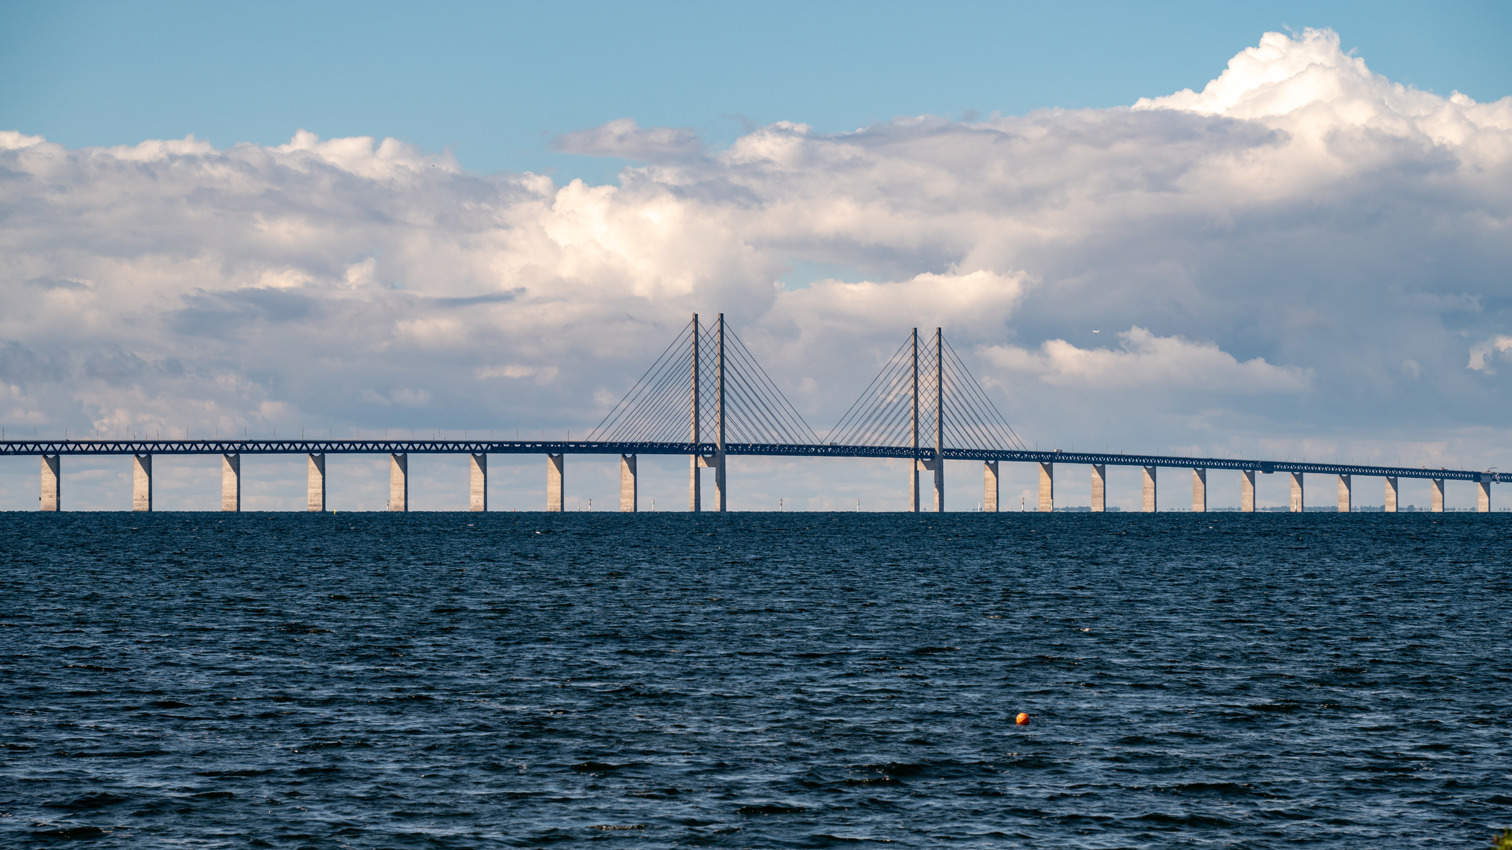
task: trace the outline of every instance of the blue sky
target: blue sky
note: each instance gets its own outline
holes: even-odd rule
[[[747,127],[788,119],[827,132],[851,130],[904,115],[1021,114],[1037,108],[1116,107],[1147,95],[1201,86],[1233,55],[1266,31],[1328,26],[1390,79],[1447,95],[1454,88],[1484,102],[1512,92],[1512,2],[1174,2],[960,3],[816,2],[711,3],[73,2],[6,3],[0,11],[0,125],[73,147],[124,144],[191,134],[222,147],[238,142],[278,145],[302,127],[322,136],[392,136],[431,150],[450,149],[472,171],[550,171],[557,175],[609,180],[622,164],[554,153],[549,141],[558,134],[629,116],[643,126],[689,127],[716,144],[733,139]]]

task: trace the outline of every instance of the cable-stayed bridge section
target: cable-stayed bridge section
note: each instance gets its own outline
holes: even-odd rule
[[[1443,511],[1445,481],[1475,482],[1478,510],[1490,510],[1490,484],[1512,479],[1512,473],[1247,459],[1029,450],[940,329],[922,338],[915,328],[836,423],[822,438],[809,425],[722,316],[703,324],[696,315],[585,440],[250,439],[0,440],[0,454],[41,456],[40,509],[61,510],[62,456],[124,455],[133,458],[133,510],[152,510],[153,455],[222,455],[222,510],[241,510],[241,455],[307,455],[307,509],[326,510],[326,454],[389,454],[390,462],[389,510],[408,511],[408,455],[413,454],[469,454],[471,510],[487,510],[487,456],[531,453],[547,456],[547,511],[563,510],[566,455],[621,455],[621,510],[638,511],[638,455],[668,455],[689,457],[689,510],[703,511],[702,469],[714,470],[713,511],[728,509],[728,456],[885,458],[910,460],[909,511],[921,508],[920,473],[932,473],[933,510],[945,510],[944,461],[974,461],[984,463],[983,509],[998,511],[1000,463],[1039,464],[1038,511],[1054,510],[1055,465],[1090,466],[1091,511],[1106,509],[1106,466],[1136,466],[1142,469],[1142,509],[1158,510],[1158,470],[1163,467],[1192,470],[1192,511],[1207,510],[1206,475],[1210,469],[1240,472],[1242,512],[1255,510],[1255,474],[1289,474],[1291,511],[1305,509],[1304,475],[1337,476],[1338,510],[1352,510],[1353,477],[1377,477],[1385,480],[1385,510],[1396,511],[1400,478],[1429,480],[1432,511]]]

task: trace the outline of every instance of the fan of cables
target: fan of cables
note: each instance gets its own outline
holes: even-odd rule
[[[593,442],[713,442],[716,438],[719,409],[717,397],[723,375],[725,443],[801,445],[819,442],[816,434],[788,400],[738,335],[726,324],[724,328],[724,350],[721,362],[718,324],[699,324],[696,359],[694,353],[695,324],[690,322],[588,437]],[[695,378],[697,389],[697,425],[694,429]]]
[[[916,433],[919,447],[933,447],[937,422],[943,423],[941,435],[946,448],[990,450],[1023,450],[1026,446],[942,334],[934,338],[908,339],[899,347],[824,440],[831,445],[890,447],[911,447]]]

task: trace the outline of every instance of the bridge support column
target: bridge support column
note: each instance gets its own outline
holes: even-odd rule
[[[1106,512],[1106,477],[1105,464],[1094,464],[1091,468],[1091,504],[1090,511],[1095,512]]]
[[[473,512],[487,512],[487,453],[471,453],[469,467],[469,510]]]
[[[691,456],[690,475],[689,510],[696,513],[701,511],[701,480],[700,475],[701,457],[697,455]]]
[[[1152,466],[1144,466],[1143,470],[1142,491],[1142,512],[1154,512],[1158,511],[1157,486],[1157,468]]]
[[[1390,513],[1394,513],[1398,512],[1398,478],[1395,476],[1388,476],[1383,480],[1385,481],[1384,512]]]
[[[999,512],[999,461],[985,461],[984,466],[984,489],[983,512]]]
[[[1431,512],[1443,512],[1444,508],[1444,479],[1440,478],[1435,478],[1431,480],[1432,489],[1431,492]]]
[[[638,512],[637,455],[622,455],[620,469],[620,511],[625,512]]]
[[[910,471],[910,484],[909,511],[916,513],[920,511],[919,474],[925,463],[913,458],[909,461]]]
[[[1338,512],[1345,513],[1351,512],[1352,508],[1352,476],[1345,474],[1338,475]]]
[[[239,512],[241,508],[240,463],[240,454],[222,454],[222,471],[221,510],[229,512]]]
[[[934,480],[934,508],[936,512],[945,512],[945,498],[944,477],[943,458],[937,455],[932,468]]]
[[[399,453],[391,454],[389,510],[396,512],[407,512],[408,508],[407,459],[407,454]]]
[[[716,511],[722,513],[727,511],[727,483],[726,472],[727,468],[725,455],[721,451],[715,458],[713,462],[716,492]]]
[[[1201,468],[1193,468],[1192,512],[1205,513],[1207,504],[1206,493],[1206,470]]]
[[[308,457],[307,466],[307,512],[324,512],[326,508],[325,454],[310,453]]]
[[[1039,467],[1038,498],[1037,511],[1042,512],[1053,512],[1054,499],[1053,492],[1054,487],[1053,462],[1040,462]]]
[[[1477,512],[1490,512],[1490,496],[1491,480],[1483,479],[1478,482],[1477,499]]]
[[[152,508],[152,456],[148,454],[133,454],[133,494],[132,511],[150,512]]]
[[[548,454],[546,512],[564,512],[564,465],[565,457],[561,454]]]
[[[1303,473],[1293,471],[1290,475],[1290,512],[1303,512],[1305,508],[1305,501],[1304,478]]]
[[[60,493],[61,487],[60,456],[56,454],[52,455],[43,454],[41,458],[40,471],[40,498],[39,507],[41,512],[55,512],[60,511]]]
[[[1255,512],[1255,496],[1256,472],[1252,470],[1241,470],[1241,503],[1240,508],[1241,512]]]

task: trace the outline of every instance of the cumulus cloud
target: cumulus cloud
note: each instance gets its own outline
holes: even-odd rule
[[[192,137],[122,147],[70,149],[38,136],[0,130],[0,421],[110,432],[134,427],[207,433],[294,427],[590,427],[694,312],[725,314],[818,429],[839,414],[912,327],[941,327],[1000,392],[1024,434],[1062,432],[1085,387],[1120,409],[1120,444],[1152,451],[1211,439],[1189,419],[1194,393],[1231,438],[1269,439],[1299,423],[1332,433],[1399,429],[1406,440],[1453,422],[1505,421],[1492,361],[1511,322],[1505,270],[1512,267],[1512,97],[1489,103],[1417,90],[1377,75],[1326,30],[1296,35],[1267,34],[1200,91],[1157,93],[1126,108],[1044,111],[975,122],[916,116],[832,135],[792,121],[756,128],[719,150],[680,128],[642,128],[629,118],[559,136],[558,150],[632,159],[615,184],[559,183],[542,174],[471,174],[449,157],[386,138],[323,139],[299,130],[286,145],[218,148]],[[1099,347],[1091,328],[1127,328],[1117,347]]]
[[[611,121],[598,127],[561,134],[552,140],[552,148],[560,152],[585,155],[619,157],[643,161],[672,160],[703,155],[703,143],[694,131],[678,128],[653,128],[641,129],[631,117]]]
[[[1297,393],[1311,389],[1311,370],[1294,367],[1277,367],[1258,357],[1241,362],[1210,341],[1194,341],[1175,336],[1159,338],[1144,328],[1134,327],[1119,334],[1120,348],[1080,348],[1061,339],[1047,340],[1035,352],[1014,346],[989,347],[983,352],[990,361],[1004,370],[1032,375],[1048,384],[1095,389],[1196,389],[1213,394]]]
[[[1496,356],[1512,350],[1512,336],[1504,335],[1499,335],[1478,343],[1471,347],[1467,368],[1487,373],[1494,373],[1490,361]]]

